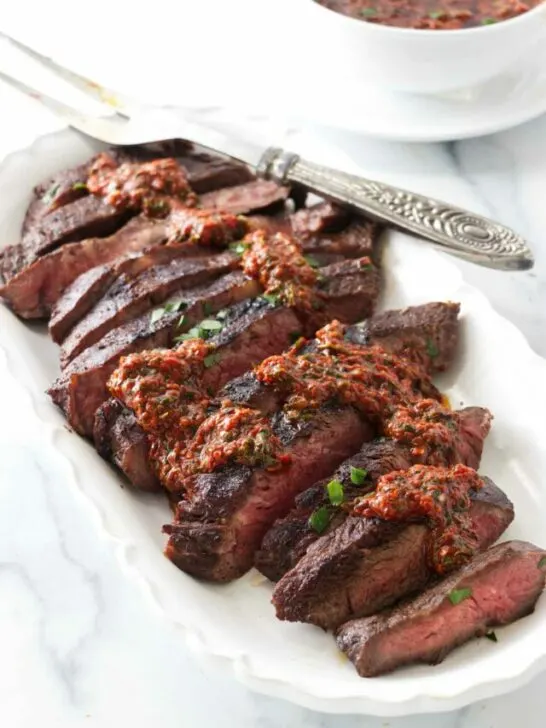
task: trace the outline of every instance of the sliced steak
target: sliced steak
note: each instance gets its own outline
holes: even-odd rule
[[[120,401],[112,398],[103,403],[96,412],[94,426],[94,442],[98,452],[105,459],[110,461],[125,474],[134,487],[140,490],[152,492],[161,491],[161,486],[148,459],[149,444],[146,434],[138,425],[131,411],[125,408]]]
[[[340,649],[348,655],[362,677],[371,677],[386,673],[403,666],[415,663],[438,664],[455,648],[475,637],[483,637],[490,628],[509,624],[533,612],[537,601],[545,585],[546,551],[527,542],[511,541],[495,546],[474,558],[471,562],[448,578],[428,589],[414,600],[405,603],[388,612],[352,621],[340,627],[337,633],[337,643]]]
[[[392,440],[382,438],[363,445],[359,453],[346,463],[330,478],[320,482],[299,496],[294,507],[285,518],[278,521],[266,535],[256,558],[256,567],[271,580],[276,581],[296,565],[306,552],[310,545],[319,539],[320,535],[309,523],[309,518],[314,511],[323,506],[329,509],[330,519],[325,532],[330,532],[348,517],[345,510],[331,508],[325,485],[331,478],[337,478],[344,484],[347,501],[356,496],[351,481],[351,466],[364,469],[367,474],[366,480],[358,489],[361,495],[373,487],[380,476],[396,470],[406,470],[416,462],[409,449]],[[469,407],[460,411],[460,444],[456,457],[461,463],[477,469],[480,462],[484,439],[489,432],[491,417],[489,411],[475,407]]]
[[[61,367],[65,366],[84,350],[95,343],[110,331],[140,315],[154,306],[160,304],[176,291],[181,291],[201,285],[222,275],[239,266],[238,256],[230,252],[195,258],[188,258],[186,245],[160,246],[131,261],[133,270],[124,272],[112,284],[104,295],[82,320],[77,323],[63,343],[61,351]]]
[[[270,211],[282,206],[289,196],[290,190],[286,187],[282,187],[271,181],[255,180],[241,185],[226,188],[203,194],[200,199],[201,207],[207,209],[215,209],[234,214],[246,214],[252,212],[261,212]]]
[[[370,262],[370,258],[363,258],[352,260],[347,260],[322,267],[321,274],[320,289],[324,302],[323,320],[317,321],[319,325],[324,324],[335,318],[344,323],[351,323],[373,315],[382,288],[383,280],[380,270]],[[315,324],[315,329],[320,327]]]
[[[0,289],[0,295],[13,309],[19,315],[25,318],[43,318],[48,316],[54,305],[62,295],[80,275],[101,264],[106,264],[108,269],[112,261],[121,255],[135,253],[162,243],[165,239],[165,227],[163,222],[155,222],[138,217],[130,221],[110,237],[89,239],[63,245],[58,249],[39,258],[30,265],[24,268]],[[59,317],[60,328],[64,333],[56,333],[56,323],[53,323],[54,340],[59,341],[66,333],[66,326],[62,321],[67,306],[63,303],[54,315]]]
[[[371,258],[376,263],[380,262],[380,254],[379,237],[383,230],[379,224],[355,218],[343,231],[336,233],[324,233],[300,238],[304,253],[317,258],[323,255],[332,254],[340,255],[346,258],[358,258],[366,256]]]
[[[334,479],[340,481],[344,488],[345,499],[349,501],[371,490],[379,477],[388,472],[407,469],[413,464],[408,450],[391,440],[382,439],[365,443],[357,454],[347,460],[332,474],[303,492],[296,498],[295,505],[284,518],[278,520],[266,534],[255,558],[255,567],[271,581],[277,581],[298,563],[310,545],[320,538],[320,534],[309,524],[309,519],[316,510],[323,507],[328,510],[328,523],[324,532],[332,531],[348,517],[345,510],[331,506],[326,487],[327,483]],[[365,481],[359,486],[353,484],[351,478],[352,467],[366,471]]]
[[[53,401],[62,409],[73,428],[82,435],[92,435],[95,412],[108,397],[106,382],[118,363],[120,357],[132,352],[171,346],[175,337],[212,313],[245,298],[254,297],[259,293],[257,284],[252,280],[246,279],[240,271],[229,274],[206,286],[184,292],[183,296],[175,295],[172,300],[178,310],[166,313],[156,320],[149,312],[111,331],[95,344],[74,359],[48,391]],[[181,310],[184,310],[184,322],[180,325]]]
[[[350,341],[363,344],[377,344],[391,353],[409,359],[422,366],[430,373],[445,371],[451,364],[455,356],[459,332],[458,318],[460,307],[459,303],[443,302],[435,302],[398,310],[392,310],[377,314],[366,321],[351,328],[347,335]]]
[[[355,617],[371,615],[405,597],[421,590],[435,577],[426,559],[427,526],[421,523],[407,525],[350,515],[342,524],[309,546],[306,553],[292,570],[285,574],[277,584],[272,599],[278,616],[282,620],[310,622],[329,630]],[[514,513],[512,502],[489,479],[485,479],[487,485],[474,495],[470,515],[481,549],[485,549],[495,542],[513,520]]]
[[[240,577],[252,566],[254,554],[271,523],[287,511],[298,493],[310,485],[316,478],[325,476],[341,462],[356,451],[362,441],[370,438],[372,432],[353,409],[321,408],[310,421],[289,424],[281,413],[272,416],[273,430],[280,438],[291,459],[289,466],[279,472],[235,466],[198,477],[191,503],[181,503],[175,523],[164,528],[170,537],[164,553],[181,569],[200,578],[215,581],[227,581]]]
[[[203,383],[209,391],[215,392],[227,382],[258,363],[265,357],[287,349],[297,332],[299,322],[292,310],[273,305],[262,298],[243,301],[222,312],[223,330],[209,340],[215,347],[217,362],[206,370]],[[93,434],[96,448],[103,457],[113,460],[136,488],[142,488],[142,482],[147,487],[154,476],[148,462],[148,439],[139,426],[133,414],[119,405],[117,411],[113,400],[108,400],[97,412]],[[118,412],[118,418],[111,413]]]
[[[191,187],[197,193],[201,195],[215,190],[244,184],[253,180],[255,176],[248,166],[231,159],[203,152],[190,151],[180,156],[176,156],[177,160],[185,170]]]
[[[351,216],[350,211],[346,208],[332,202],[324,201],[309,207],[303,208],[290,216],[291,227],[294,234],[300,239],[323,233],[328,233],[337,232],[346,227]]]
[[[133,215],[129,211],[117,209],[107,204],[100,198],[89,195],[57,209],[39,220],[38,224],[29,229],[22,239],[20,244],[22,253],[18,258],[19,266],[24,260],[24,265],[29,265],[38,258],[64,243],[77,241],[94,236],[103,237],[111,234],[117,230]],[[6,271],[3,267],[3,275],[5,280],[12,278],[20,269]]]

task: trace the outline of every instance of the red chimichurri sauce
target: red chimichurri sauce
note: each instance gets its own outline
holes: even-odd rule
[[[521,15],[538,5],[543,0],[531,0],[524,2],[517,0],[314,0],[320,4],[332,10],[354,18],[373,23],[407,28],[439,30],[459,29],[489,25]]]
[[[151,217],[165,217],[173,207],[182,203],[186,206],[194,206],[197,200],[180,165],[173,158],[164,158],[142,163],[126,163],[119,165],[108,153],[102,153],[94,162],[89,172],[87,187],[90,193],[104,198],[107,203],[119,209],[128,209],[142,211]]]
[[[357,500],[353,509],[355,514],[368,518],[375,517],[395,522],[425,521],[431,530],[428,542],[428,560],[433,569],[440,574],[445,574],[461,566],[470,560],[479,547],[469,514],[472,493],[483,487],[483,481],[473,469],[462,465],[457,465],[451,468],[416,465],[408,470],[394,472],[380,477],[375,492]]]

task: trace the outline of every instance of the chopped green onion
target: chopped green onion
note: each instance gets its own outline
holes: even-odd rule
[[[344,500],[344,491],[343,484],[339,480],[335,479],[327,483],[326,487],[328,494],[329,499],[331,504],[335,506],[341,505]]]
[[[87,190],[87,184],[82,182],[77,182],[72,185],[72,189],[76,191],[83,190]]]
[[[205,368],[209,368],[220,361],[220,355],[216,353],[213,353],[204,358],[204,364]]]
[[[166,312],[164,308],[158,308],[154,310],[153,311],[151,317],[151,323],[153,324],[160,320]]]
[[[362,485],[368,474],[368,470],[360,468],[351,466],[350,471],[350,478],[352,483],[356,485]]]
[[[453,605],[457,605],[472,595],[472,589],[464,587],[466,588],[456,589],[452,590],[448,596],[450,601]]]
[[[316,532],[320,534],[326,529],[330,521],[330,517],[328,509],[326,506],[322,506],[312,513],[308,521],[309,526]]]
[[[376,9],[371,7],[367,7],[369,8],[364,8],[360,11],[361,15],[365,16],[366,17],[374,17],[378,14]]]
[[[432,358],[434,358],[439,355],[439,351],[436,345],[431,339],[427,339],[426,346],[427,351],[428,355]]]
[[[445,12],[440,10],[441,11],[433,11],[429,13],[429,17],[432,19],[438,19],[445,15]]]
[[[179,328],[183,326],[185,322],[186,318],[186,314],[182,314],[178,321],[177,326],[177,328]]]
[[[481,19],[481,24],[483,25],[487,25],[496,24],[498,21],[494,18],[488,17]]]
[[[164,307],[165,312],[170,313],[174,312],[178,312],[187,309],[187,303],[181,300],[178,301],[167,303]]]
[[[538,563],[538,568],[541,569],[546,569],[546,556],[543,556]]]
[[[43,201],[45,201],[47,205],[48,204],[53,201],[53,200],[60,188],[60,184],[53,184],[47,191],[44,195],[43,197]]]
[[[297,331],[293,331],[292,333],[291,331],[289,335],[290,341],[293,345],[294,344],[300,339],[302,335],[301,332]]]
[[[186,333],[178,337],[178,341],[183,341],[197,338],[201,338],[199,328],[195,327],[193,327]]]
[[[216,318],[219,320],[223,321],[228,315],[228,311],[224,309],[223,309],[218,312],[217,311]]]
[[[485,637],[491,641],[496,643],[498,640],[496,633],[494,631],[490,631],[485,634]]]

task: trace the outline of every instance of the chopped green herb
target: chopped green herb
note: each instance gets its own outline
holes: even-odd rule
[[[177,328],[179,328],[183,326],[185,322],[186,318],[185,314],[181,314],[183,315],[179,318],[177,325]]]
[[[160,320],[166,312],[164,308],[158,308],[154,310],[153,309],[150,321],[153,324]]]
[[[82,182],[77,182],[72,185],[72,189],[75,191],[83,190],[87,190],[87,184]]]
[[[359,12],[365,17],[373,17],[377,16],[378,13],[376,9],[371,7],[366,7],[368,8],[364,8]]]
[[[440,10],[441,11],[433,11],[429,13],[429,17],[432,19],[438,19],[445,15],[445,12]]]
[[[193,327],[186,333],[178,337],[178,341],[183,341],[198,338],[202,338],[200,334],[200,332],[199,328],[195,327]]]
[[[546,569],[546,556],[544,556],[539,560],[538,564],[538,568],[541,569]]]
[[[47,191],[43,197],[43,201],[47,204],[51,203],[55,197],[60,188],[60,184],[53,184]]]
[[[362,485],[368,474],[368,470],[360,468],[351,466],[350,471],[350,478],[352,483],[356,485]]]
[[[183,311],[187,308],[187,303],[183,301],[179,300],[180,301],[166,303],[164,307],[164,311],[168,313]]]
[[[343,484],[339,480],[335,479],[327,483],[326,487],[328,494],[329,500],[332,505],[337,506],[341,504],[344,500],[344,491]]]
[[[481,24],[483,25],[487,25],[496,24],[498,21],[494,18],[488,17],[481,19]]]
[[[204,364],[205,368],[209,368],[220,361],[220,357],[221,358],[219,354],[213,353],[204,358]]]
[[[308,521],[309,526],[316,532],[320,534],[326,529],[329,523],[330,519],[330,515],[327,506],[322,506],[312,513]]]
[[[307,263],[313,268],[317,268],[321,267],[319,262],[314,256],[310,255],[305,255],[304,258]]]
[[[431,339],[427,339],[426,346],[427,351],[428,355],[432,358],[434,358],[439,355],[439,351],[436,345]]]
[[[216,318],[221,321],[222,321],[226,319],[228,315],[228,311],[224,309],[221,310],[216,313]]]
[[[450,592],[449,597],[450,602],[454,605],[457,605],[472,595],[472,589],[463,587],[465,588],[455,589]]]
[[[238,241],[240,242],[230,243],[228,247],[231,250],[238,255],[242,256],[245,251],[249,248],[249,244]]]
[[[274,305],[278,305],[280,298],[279,294],[271,294],[265,293],[264,295],[263,293],[263,298],[270,303]]]
[[[292,331],[294,332],[290,332],[289,337],[292,344],[294,344],[300,339],[302,335],[301,332],[297,331]]]
[[[199,325],[199,329],[206,331],[214,332],[215,331],[219,331],[223,328],[223,324],[221,322],[214,319],[204,319]]]
[[[491,641],[496,643],[498,640],[496,633],[494,631],[490,631],[485,634],[485,637]]]
[[[203,305],[203,309],[205,316],[207,316],[211,315],[213,311],[213,307],[210,302],[206,301],[205,301]]]

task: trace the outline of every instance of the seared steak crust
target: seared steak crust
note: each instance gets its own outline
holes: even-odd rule
[[[426,559],[425,543],[428,533],[427,525],[416,523],[407,525],[384,521],[376,518],[369,519],[350,515],[341,525],[310,545],[302,559],[278,582],[273,594],[273,600],[278,618],[283,620],[308,622],[330,630],[355,617],[370,615],[425,587],[434,577]],[[514,512],[512,503],[488,478],[486,486],[474,495],[470,515],[479,540],[480,548],[485,549],[495,542],[513,520]]]
[[[497,545],[477,556],[468,564],[448,578],[429,588],[415,599],[384,613],[351,621],[341,626],[337,632],[337,644],[349,657],[362,677],[371,677],[389,672],[401,666],[417,662],[438,664],[456,647],[473,638],[485,635],[489,628],[508,624],[531,613],[544,587],[546,573],[539,565],[546,552],[529,543],[518,541],[511,541]],[[468,596],[455,604],[450,595],[467,592]]]
[[[322,408],[310,421],[289,423],[281,413],[272,416],[273,429],[292,458],[290,465],[278,473],[238,466],[199,476],[191,502],[180,503],[177,520],[165,529],[170,535],[165,554],[183,570],[201,578],[216,581],[228,581],[243,575],[252,565],[254,554],[265,532],[274,520],[287,511],[297,493],[309,486],[316,478],[325,476],[347,457],[356,451],[362,441],[370,438],[371,431],[352,408]]]

